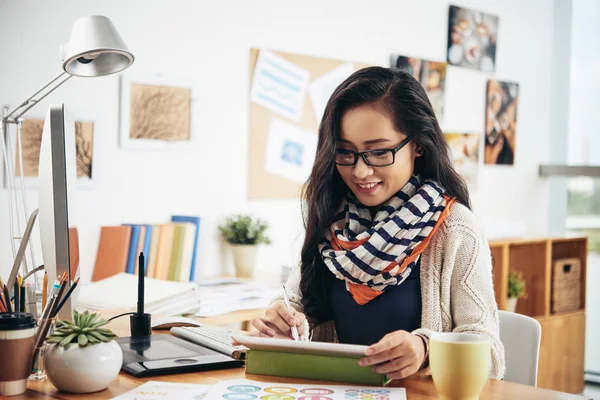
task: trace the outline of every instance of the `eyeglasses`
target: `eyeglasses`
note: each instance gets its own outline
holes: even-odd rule
[[[342,166],[354,166],[357,162],[359,157],[361,157],[367,165],[371,166],[380,167],[392,165],[395,161],[395,154],[410,142],[411,138],[407,136],[399,145],[392,149],[380,149],[358,152],[340,148],[336,149],[336,153],[335,164]]]

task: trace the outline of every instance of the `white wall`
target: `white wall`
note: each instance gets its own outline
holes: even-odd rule
[[[75,118],[95,121],[96,147],[93,166],[98,178],[94,189],[77,192],[75,217],[80,230],[82,277],[89,280],[94,262],[100,226],[128,222],[161,222],[177,212],[202,215],[200,268],[205,277],[225,272],[216,227],[224,215],[237,211],[250,211],[271,221],[273,244],[259,252],[259,268],[270,271],[297,260],[302,239],[299,201],[247,201],[247,108],[249,47],[259,47],[387,66],[390,52],[437,60],[445,60],[448,1],[371,0],[365,1],[304,0],[301,5],[273,0],[173,1],[109,0],[86,2],[73,0],[37,1],[0,0],[0,104],[16,104],[61,70],[57,47],[68,39],[72,22],[81,15],[102,14],[110,17],[137,58],[131,72],[159,73],[191,80],[195,94],[192,128],[196,140],[185,151],[173,152],[124,150],[118,146],[119,108],[118,76],[71,80],[27,115],[42,117],[49,103],[64,102]],[[537,178],[537,164],[548,161],[549,150],[553,1],[490,0],[486,1],[456,1],[451,4],[477,9],[500,16],[496,78],[520,82],[516,159],[515,167],[482,167],[476,202],[477,212],[491,228],[499,222],[523,224],[526,234],[543,234],[547,227],[547,183]],[[449,131],[483,131],[486,74],[450,67],[447,78],[446,122],[443,127]],[[7,190],[0,190],[0,274],[5,277],[12,259],[9,243]],[[218,156],[203,149],[228,148],[231,153],[230,165],[215,164]],[[30,209],[37,205],[37,193],[29,190]]]

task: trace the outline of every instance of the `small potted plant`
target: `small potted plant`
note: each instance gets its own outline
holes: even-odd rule
[[[47,339],[49,347],[44,360],[47,375],[51,383],[60,391],[74,393],[89,393],[104,390],[117,376],[121,368],[123,356],[121,348],[115,341],[117,337],[110,329],[102,328],[107,322],[99,317],[97,313],[91,314],[87,311],[79,314],[76,310],[73,315],[73,321],[59,321],[55,330]]]
[[[526,291],[526,285],[521,272],[509,271],[508,284],[508,295],[507,310],[511,312],[515,312],[516,308],[517,300],[520,298],[524,298],[527,296]]]
[[[256,257],[257,247],[260,243],[271,244],[270,239],[265,235],[269,225],[260,219],[251,217],[249,215],[235,214],[226,219],[219,229],[223,237],[229,244],[233,255],[236,272],[236,276],[242,278],[251,278],[253,274]]]

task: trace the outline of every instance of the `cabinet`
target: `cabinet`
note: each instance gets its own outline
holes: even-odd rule
[[[538,319],[542,327],[542,340],[539,360],[538,387],[573,393],[581,393],[584,387],[585,321],[585,308],[587,245],[587,237],[559,237],[494,241],[489,242],[493,260],[494,289],[499,309],[506,310],[508,291],[508,271],[521,272],[526,284],[527,297],[518,300],[516,312]],[[562,259],[578,259],[580,263],[580,308],[566,312],[554,314],[551,310],[553,265],[555,261]]]

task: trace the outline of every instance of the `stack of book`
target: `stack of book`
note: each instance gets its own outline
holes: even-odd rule
[[[194,281],[200,223],[200,217],[176,215],[171,217],[171,222],[163,224],[125,224],[118,226],[102,226],[101,230],[96,260],[92,277],[92,281],[98,281],[123,272],[137,275],[138,257],[141,251],[145,256],[145,276],[154,279],[185,282]]]
[[[145,278],[145,294],[144,298],[145,312],[156,315],[167,316],[196,313],[200,308],[200,299],[198,285],[192,282],[181,282],[167,281],[150,278]],[[120,273],[87,285],[82,285],[77,303],[77,309],[95,311],[111,309],[119,309],[134,310],[137,305],[137,276],[125,273]]]

